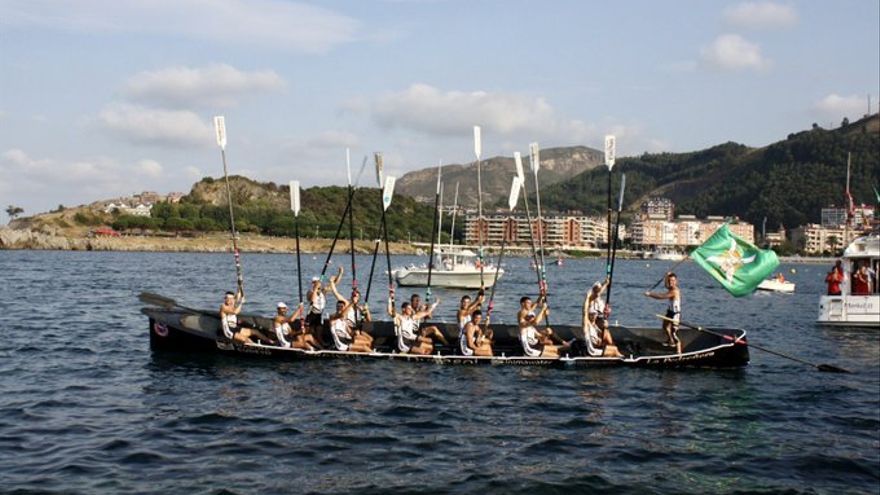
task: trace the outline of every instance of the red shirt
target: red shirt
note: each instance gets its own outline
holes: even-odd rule
[[[828,295],[841,295],[841,289],[840,285],[844,279],[842,273],[835,268],[833,268],[831,272],[826,276],[827,289]]]

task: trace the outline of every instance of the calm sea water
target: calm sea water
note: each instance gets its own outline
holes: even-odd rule
[[[825,373],[752,349],[752,365],[739,371],[568,370],[446,366],[381,361],[279,363],[218,357],[153,355],[149,350],[147,324],[135,295],[142,291],[161,292],[191,306],[215,308],[234,280],[231,255],[0,251],[2,306],[0,318],[0,492],[101,493],[731,493],[877,493],[880,488],[880,332],[814,327],[825,266],[785,265],[781,267],[798,286],[795,295],[761,294],[735,300],[691,262],[679,267],[685,321],[747,328],[751,342],[819,363],[832,363],[855,371],[850,375]],[[612,297],[615,318],[628,325],[656,326],[664,304],[640,295],[672,264],[667,262],[619,261]],[[243,255],[249,311],[270,314],[276,302],[297,300],[294,256]],[[577,321],[584,290],[605,271],[602,261],[567,260],[563,268],[549,267],[553,321]],[[535,279],[525,258],[507,260],[495,307],[498,317],[512,315],[519,296],[535,292]],[[377,267],[372,297],[376,309],[385,296],[384,271]],[[438,291],[448,320],[462,291]],[[324,258],[305,256],[305,274],[311,276]],[[369,258],[358,258],[360,285],[364,288]],[[394,257],[394,265],[419,261],[415,257]],[[335,263],[349,264],[347,256],[336,256]]]

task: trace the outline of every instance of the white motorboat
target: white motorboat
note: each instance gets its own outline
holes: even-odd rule
[[[651,254],[651,258],[656,260],[673,261],[680,261],[686,259],[687,255],[679,252],[671,248],[657,247]]]
[[[481,285],[481,271],[475,259],[477,254],[469,250],[463,249],[446,250],[435,254],[436,263],[431,271],[431,287],[437,287],[471,289],[479,289]],[[393,275],[398,285],[412,287],[427,286],[428,278],[428,268],[424,266],[413,266],[394,270]],[[496,275],[496,267],[488,265],[483,267],[482,276],[486,288],[491,287],[494,283]],[[504,269],[498,268],[498,279],[504,274]]]
[[[833,326],[854,327],[866,327],[880,330],[880,293],[878,289],[877,273],[880,268],[880,236],[876,233],[855,239],[845,250],[842,258],[846,279],[842,286],[840,295],[824,295],[820,297],[817,324]],[[860,287],[852,283],[853,275],[859,268],[866,265],[873,272],[866,287]]]
[[[757,287],[758,290],[787,293],[791,293],[795,292],[796,283],[785,280],[781,273],[776,275],[761,282]]]

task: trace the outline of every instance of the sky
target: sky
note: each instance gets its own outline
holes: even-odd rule
[[[383,151],[386,173],[396,175],[441,163],[466,163],[474,161],[473,125],[482,126],[482,158],[526,152],[531,141],[547,147],[585,145],[601,150],[606,133],[617,136],[617,156],[698,150],[730,140],[759,148],[814,124],[836,128],[844,117],[854,120],[877,109],[880,90],[880,2],[873,0],[754,2],[707,0],[622,0],[613,2],[577,0],[333,0],[312,2],[279,0],[0,0],[0,206],[19,205],[28,214],[151,190],[187,192],[203,176],[222,177],[223,167],[213,128],[213,115],[225,115],[228,138],[226,153],[230,173],[282,184],[297,179],[305,186],[347,183],[346,148],[350,148],[355,176],[364,156]],[[373,174],[365,173],[361,185],[373,185]]]

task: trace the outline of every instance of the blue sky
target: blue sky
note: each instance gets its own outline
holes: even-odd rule
[[[146,190],[185,191],[202,176],[223,174],[211,126],[212,116],[225,114],[229,139],[227,155],[231,172],[283,183],[298,178],[304,185],[345,184],[345,148],[349,146],[355,165],[373,151],[383,151],[387,169],[395,174],[436,164],[473,161],[472,125],[482,125],[483,157],[527,151],[529,142],[538,141],[542,147],[584,145],[601,149],[604,134],[616,134],[619,156],[661,151],[689,151],[728,141],[761,147],[815,123],[836,127],[845,116],[853,120],[867,113],[869,93],[876,113],[880,88],[880,1],[864,0],[784,2],[668,1],[385,0],[300,2],[280,0],[182,0],[80,1],[4,0],[0,3],[0,205],[21,205],[28,214]]]

